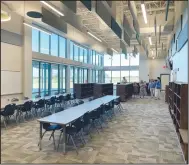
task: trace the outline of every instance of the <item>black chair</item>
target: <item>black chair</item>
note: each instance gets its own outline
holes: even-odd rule
[[[87,134],[89,134],[92,139],[92,137],[90,133],[91,126],[90,113],[88,112],[84,114],[82,119],[83,123],[83,130],[87,127],[88,127]]]
[[[49,100],[45,100],[47,101],[45,102],[48,109],[52,112],[53,108],[54,109],[56,101],[56,97],[54,96],[52,96]]]
[[[25,118],[29,116],[29,113],[31,115],[34,120],[34,114],[33,116],[32,110],[33,102],[32,101],[28,101],[24,103],[22,107],[21,105],[19,109],[20,113],[20,118],[22,115],[22,117],[25,122]]]
[[[5,106],[4,110],[0,112],[1,114],[4,118],[4,125],[6,129],[6,125],[8,124],[6,124],[8,121],[9,120],[11,119],[9,118],[13,116],[15,119],[15,120],[17,124],[17,119],[15,115],[15,113],[16,105],[14,104],[9,104]]]
[[[64,97],[65,96],[61,95],[57,97],[56,96],[55,103],[58,104],[61,108],[61,106],[63,102]]]
[[[122,112],[123,108],[121,104],[121,98],[119,96],[119,98],[114,100],[114,103],[115,107],[120,111],[118,112]]]
[[[43,123],[43,129],[46,131],[42,134],[41,141],[46,132],[52,132],[49,138],[50,141],[51,137],[53,137],[54,150],[55,148],[56,150],[56,147],[54,133],[56,130],[60,130],[62,127],[60,125],[56,124],[51,125],[50,123]],[[48,116],[52,114],[51,112],[43,112],[42,117],[44,117]],[[39,147],[39,142],[38,145]]]
[[[78,154],[77,146],[76,145],[73,139],[74,137],[79,136],[80,139],[83,145],[85,144],[85,141],[83,135],[83,123],[80,118],[76,120],[72,123],[72,126],[67,126],[66,129],[66,134],[68,137],[67,139],[69,143],[69,138],[71,138],[72,144],[73,144],[77,154]],[[59,139],[57,150],[58,150],[60,142],[61,137],[63,133],[63,129],[62,129],[60,134]]]
[[[64,99],[66,105],[70,105],[71,103],[71,94],[67,94],[64,98]]]
[[[79,104],[78,103],[74,103],[73,105],[72,103],[72,107],[78,106]]]
[[[62,107],[55,107],[55,113],[57,113],[63,111],[65,109]]]
[[[38,116],[38,111],[40,111],[40,115],[41,115],[45,108],[45,100],[43,99],[41,99],[39,100],[32,105],[34,106],[32,106],[35,110],[36,116]]]
[[[84,103],[84,101],[83,100],[79,100],[78,103],[79,105]]]
[[[76,103],[76,93],[73,93],[71,96],[70,101],[71,99],[71,105],[73,100],[73,103]]]

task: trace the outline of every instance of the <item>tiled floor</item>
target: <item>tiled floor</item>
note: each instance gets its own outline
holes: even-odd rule
[[[72,147],[68,147],[68,152],[65,156],[61,152],[62,146],[60,146],[59,152],[53,150],[53,146],[52,139],[50,142],[47,134],[43,140],[43,148],[40,152],[37,145],[38,141],[39,125],[36,120],[21,124],[13,128],[3,129],[1,131],[1,159],[2,163],[184,163],[184,162],[181,150],[168,110],[167,104],[164,103],[164,100],[156,100],[148,98],[143,99],[132,99],[122,105],[130,111],[128,112],[125,110],[123,114],[117,113],[117,116],[108,124],[108,128],[104,128],[99,135],[95,130],[92,134],[93,138],[86,139],[87,143],[84,147],[79,144],[79,156]],[[56,137],[56,144],[60,133],[57,130]]]

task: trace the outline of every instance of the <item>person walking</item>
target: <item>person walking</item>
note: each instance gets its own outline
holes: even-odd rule
[[[138,92],[139,88],[136,82],[133,83],[134,95],[134,99],[138,94]]]
[[[146,85],[143,81],[142,79],[140,82],[140,98],[143,97],[143,99],[146,93]]]
[[[158,76],[155,86],[155,99],[158,100],[156,99],[160,100],[160,93],[161,85],[160,78]]]
[[[148,90],[150,90],[150,95],[152,99],[154,97],[155,89],[155,83],[153,79],[151,79],[148,86]]]

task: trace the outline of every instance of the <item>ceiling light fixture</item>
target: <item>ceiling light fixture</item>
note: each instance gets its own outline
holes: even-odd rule
[[[154,59],[155,59],[154,55],[153,58]]]
[[[152,45],[152,41],[150,35],[149,37],[149,41],[150,45]]]
[[[114,52],[118,53],[118,51],[114,50],[116,49],[111,48]]]
[[[39,1],[54,11],[61,16],[64,16],[64,14],[51,5],[45,1]]]
[[[52,34],[38,27],[24,22],[23,24],[34,29],[41,31],[49,35],[50,35]]]
[[[89,32],[87,32],[88,34],[97,40],[101,42],[102,42],[102,41],[91,33]]]
[[[147,17],[144,3],[142,3],[141,6],[142,11],[145,24],[147,24]]]

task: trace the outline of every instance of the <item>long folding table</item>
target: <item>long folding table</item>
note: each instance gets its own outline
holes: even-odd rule
[[[82,116],[86,113],[94,110],[101,106],[100,105],[109,103],[111,101],[119,98],[119,96],[116,96],[108,95],[102,97],[83,104],[79,105],[78,106],[69,108],[65,110],[48,116],[43,118],[39,119],[38,120],[40,124],[40,129],[39,134],[40,132],[39,141],[39,148],[41,151],[42,145],[42,139],[41,141],[42,135],[42,127],[43,123],[47,123],[58,124],[62,126],[63,130],[63,152],[65,155],[66,151],[66,126]]]

